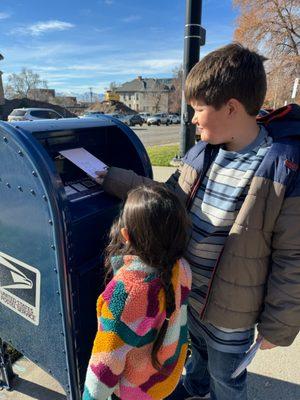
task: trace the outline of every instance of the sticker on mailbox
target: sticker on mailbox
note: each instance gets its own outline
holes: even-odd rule
[[[40,289],[41,279],[39,270],[19,260],[0,252],[0,302],[35,325],[39,325],[40,301]]]

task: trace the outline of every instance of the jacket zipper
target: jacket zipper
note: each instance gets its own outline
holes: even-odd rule
[[[204,305],[200,314],[200,317],[202,320],[206,311],[208,302],[211,292],[211,288],[216,272],[219,261],[223,253],[224,247],[224,245],[214,266],[211,278],[209,284],[205,299]]]

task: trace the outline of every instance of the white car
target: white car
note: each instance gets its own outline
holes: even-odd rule
[[[151,118],[151,114],[146,112],[141,112],[143,113],[139,113],[139,114],[143,119],[144,122],[147,122],[147,120],[150,116]]]
[[[90,112],[86,112],[81,116],[78,117],[80,118],[99,118],[103,117],[104,113],[102,112],[92,111],[88,111]]]
[[[182,121],[180,121],[180,117],[176,114],[169,114],[168,118],[169,117],[170,124],[178,124]]]
[[[167,114],[165,113],[157,113],[147,119],[147,123],[149,127],[151,125],[155,125],[159,126],[160,124],[164,124],[169,125],[169,119]]]
[[[64,117],[52,109],[40,108],[20,108],[18,109],[14,109],[8,117],[8,122],[19,121],[30,121],[44,119],[60,119]]]

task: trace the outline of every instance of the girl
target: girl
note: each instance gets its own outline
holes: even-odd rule
[[[107,251],[106,265],[115,271],[115,275],[99,298],[97,304],[98,328],[88,368],[83,396],[83,400],[105,400],[114,393],[122,400],[160,400],[168,396],[175,388],[181,375],[187,353],[187,334],[186,315],[187,299],[191,285],[191,273],[187,262],[181,258],[184,252],[187,241],[188,221],[186,211],[175,195],[158,185],[153,187],[141,187],[133,190],[129,194],[122,213],[111,229],[110,242]]]

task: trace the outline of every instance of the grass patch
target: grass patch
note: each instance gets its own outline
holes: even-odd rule
[[[159,145],[155,146],[147,147],[147,151],[152,165],[155,166],[170,166],[170,162],[179,152],[179,145],[168,145],[158,146]]]

